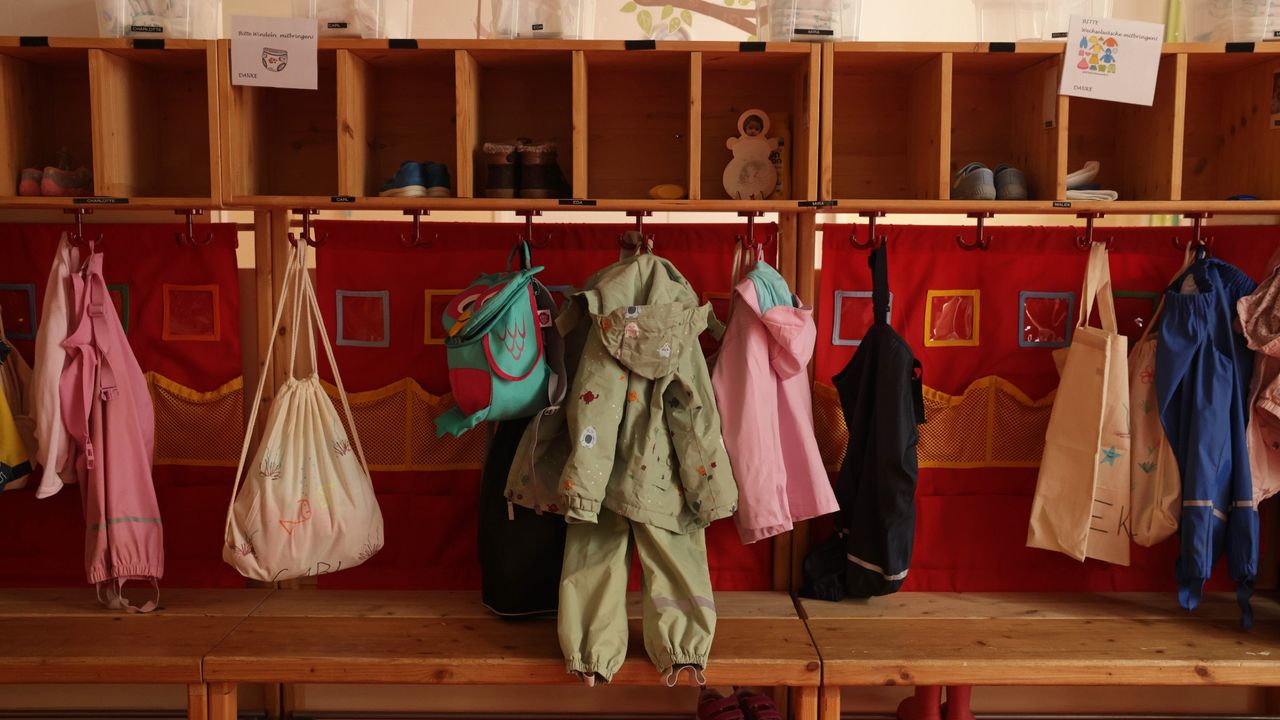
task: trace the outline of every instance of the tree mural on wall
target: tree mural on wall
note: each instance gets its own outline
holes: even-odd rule
[[[621,12],[634,14],[637,24],[646,36],[660,38],[681,34],[687,38],[696,14],[717,20],[745,32],[753,38],[756,34],[756,20],[753,0],[629,0],[621,8]]]

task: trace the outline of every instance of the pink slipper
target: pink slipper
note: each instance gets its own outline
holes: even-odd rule
[[[784,720],[783,716],[776,706],[772,698],[766,695],[749,693],[744,691],[738,694],[739,703],[747,720]]]
[[[707,690],[700,698],[697,711],[697,720],[745,720],[737,696],[722,697],[719,693],[713,690]]]

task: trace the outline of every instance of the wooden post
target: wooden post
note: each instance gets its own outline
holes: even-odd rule
[[[588,147],[589,113],[588,68],[585,53],[579,49],[572,52],[572,146],[573,158],[571,171],[572,198],[590,198]]]
[[[819,720],[819,687],[799,687],[791,689],[791,710],[790,717],[794,720]]]
[[[821,694],[818,715],[819,720],[840,720],[841,714],[841,688],[824,685],[821,689]]]
[[[237,685],[233,683],[211,683],[208,687],[209,707],[208,720],[237,720],[238,709],[237,692]]]
[[[188,705],[187,710],[188,720],[208,720],[209,705],[208,688],[204,683],[192,683],[188,685]]]

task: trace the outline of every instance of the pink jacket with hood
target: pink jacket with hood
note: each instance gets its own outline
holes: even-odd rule
[[[817,338],[811,308],[798,306],[784,279],[771,266],[759,261],[733,291],[731,316],[713,372],[713,383],[721,417],[723,435],[739,490],[739,507],[735,519],[742,543],[753,543],[791,530],[794,523],[839,510],[815,437],[808,366]]]

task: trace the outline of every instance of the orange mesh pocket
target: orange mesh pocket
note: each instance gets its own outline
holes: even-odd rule
[[[837,392],[834,387],[816,382],[813,387],[813,408],[817,442],[824,467],[830,472],[838,472],[848,449],[848,432]]]
[[[486,432],[482,429],[474,429],[459,438],[436,438],[434,420],[453,405],[451,396],[433,396],[410,377],[377,390],[348,394],[348,398],[370,470],[385,471],[433,471],[463,469],[480,469],[483,465],[486,449]],[[345,429],[351,433],[335,386],[326,382],[324,388],[334,402]]]
[[[158,465],[174,465],[235,467],[238,462],[244,430],[244,403],[243,378],[236,378],[211,392],[197,392],[151,371],[146,376],[155,412],[155,440],[154,463]]]
[[[1013,467],[1035,467],[1039,464],[1049,414],[1052,408],[1053,394],[1034,402],[1012,384],[996,376],[989,376],[973,382],[961,395],[953,396],[926,387],[924,394],[927,423],[920,428],[919,467],[940,468]]]

